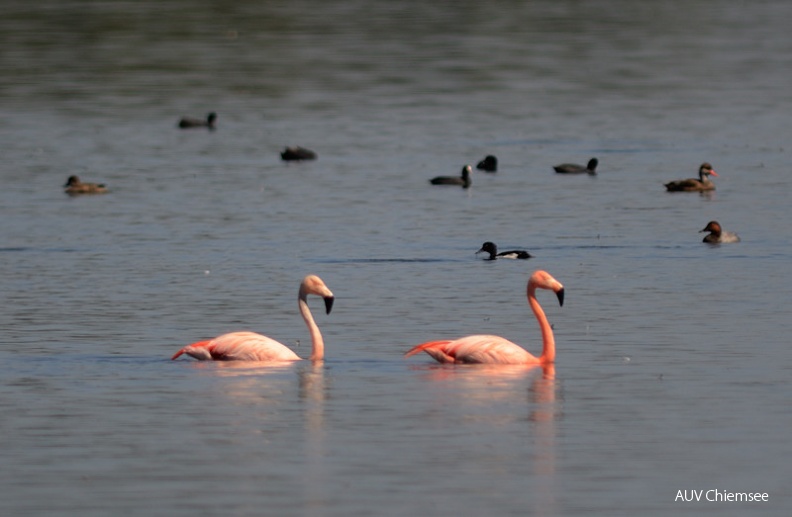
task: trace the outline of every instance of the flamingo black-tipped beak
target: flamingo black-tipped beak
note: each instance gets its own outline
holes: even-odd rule
[[[560,306],[563,306],[564,298],[564,288],[561,288],[560,290],[556,292],[556,295],[559,301]]]
[[[329,314],[331,311],[334,301],[334,297],[330,296],[331,297],[325,297],[324,300],[326,309],[326,313]]]

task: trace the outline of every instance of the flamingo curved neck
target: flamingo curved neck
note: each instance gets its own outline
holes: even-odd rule
[[[543,310],[535,297],[536,286],[532,285],[528,287],[528,298],[529,304],[540,326],[543,344],[543,350],[539,360],[541,364],[553,363],[555,359],[555,343],[552,328]]]
[[[309,358],[310,360],[315,361],[322,360],[324,356],[324,345],[323,338],[308,306],[305,294],[300,293],[299,302],[299,309],[309,331],[311,337],[312,347],[312,352]]]

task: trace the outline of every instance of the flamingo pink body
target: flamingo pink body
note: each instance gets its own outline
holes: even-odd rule
[[[453,340],[441,340],[428,342],[415,346],[406,353],[405,358],[424,351],[440,363],[525,364],[548,365],[555,361],[555,343],[552,328],[543,310],[536,299],[535,292],[537,288],[547,289],[555,292],[561,305],[563,305],[564,287],[547,272],[539,270],[532,273],[527,286],[527,295],[530,306],[540,325],[543,343],[543,351],[539,357],[534,356],[518,345],[502,337],[493,335],[472,335]]]
[[[228,360],[273,362],[294,361],[301,359],[296,353],[281,343],[261,334],[245,331],[224,334],[210,340],[196,342],[182,348],[172,356],[174,360],[184,354],[199,360]],[[324,297],[327,314],[331,310],[334,298],[333,294],[320,278],[314,275],[308,275],[302,281],[298,296],[299,309],[311,335],[312,349],[311,360],[322,360],[324,356],[324,344],[322,336],[312,316],[306,300],[308,294]]]

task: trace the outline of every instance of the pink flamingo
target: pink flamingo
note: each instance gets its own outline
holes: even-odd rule
[[[536,299],[535,292],[537,288],[547,289],[555,292],[561,306],[563,306],[564,286],[545,271],[537,270],[531,276],[527,285],[527,295],[529,304],[539,323],[542,334],[543,348],[541,356],[535,357],[520,346],[502,337],[493,335],[473,335],[453,340],[444,340],[427,342],[413,347],[404,356],[408,357],[423,351],[427,353],[440,363],[473,363],[549,365],[555,361],[555,343],[552,328],[543,310]]]
[[[183,354],[187,354],[198,360],[221,360],[264,361],[271,362],[300,360],[301,358],[284,345],[266,336],[252,332],[242,331],[228,333],[210,340],[200,341],[184,347],[172,356],[173,361]],[[324,343],[320,331],[313,318],[306,299],[308,294],[324,297],[326,313],[330,313],[334,299],[334,295],[319,277],[314,275],[307,275],[301,283],[298,296],[299,310],[310,332],[312,343],[312,352],[309,359],[313,361],[323,360],[324,354]]]

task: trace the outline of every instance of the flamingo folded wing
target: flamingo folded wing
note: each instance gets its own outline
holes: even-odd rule
[[[469,364],[513,364],[540,363],[538,359],[516,344],[499,336],[489,335],[472,335],[452,341],[444,340],[428,342],[415,346],[406,353],[405,358],[423,351],[439,362],[444,363]]]

